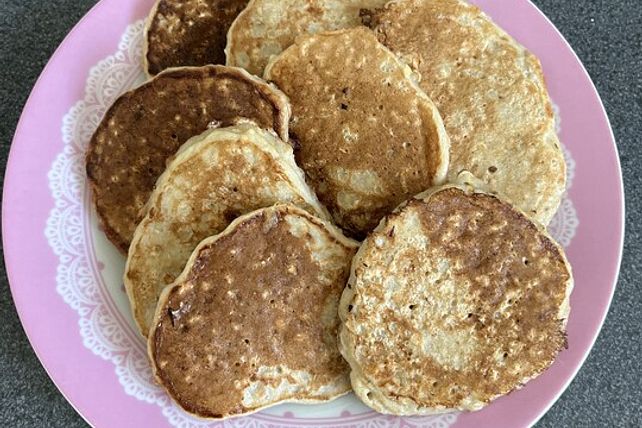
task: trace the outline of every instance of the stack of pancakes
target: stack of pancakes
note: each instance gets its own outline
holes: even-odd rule
[[[90,141],[86,166],[99,219],[107,236],[127,257],[124,281],[135,321],[148,341],[149,358],[157,380],[184,410],[204,418],[223,418],[247,414],[281,402],[322,402],[354,390],[364,403],[382,413],[409,415],[478,409],[527,383],[550,366],[566,342],[572,274],[562,248],[545,232],[565,189],[565,164],[555,131],[551,105],[539,61],[476,8],[461,0],[159,0],[149,16],[144,58],[150,81],[120,97],[108,111]]]

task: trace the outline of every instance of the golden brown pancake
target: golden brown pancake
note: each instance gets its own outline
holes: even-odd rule
[[[356,393],[366,404],[379,412],[402,415],[428,414],[460,410],[478,410],[493,400],[520,387],[549,367],[566,343],[565,328],[570,309],[569,298],[572,287],[571,271],[562,249],[544,230],[516,208],[492,195],[450,184],[419,195],[388,216],[366,240],[353,260],[351,276],[341,301],[339,313],[343,323],[340,335],[340,350],[351,366],[351,383]]]
[[[539,61],[495,24],[476,7],[460,0],[394,0],[382,9],[366,14],[365,18],[383,43],[419,72],[421,76],[420,86],[438,106],[451,141],[451,155],[448,179],[453,182],[464,171],[476,177],[484,190],[501,194],[533,218],[547,226],[558,207],[565,188],[565,162],[555,130],[553,112]]]
[[[158,178],[164,170],[167,161],[186,140],[213,126],[230,126],[245,118],[255,122],[262,128],[275,130],[286,142],[288,137],[289,103],[281,92],[257,78],[240,69],[222,66],[190,67],[167,70],[152,80],[118,98],[105,115],[90,141],[86,161],[86,171],[92,189],[98,215],[107,236],[122,252],[126,253],[143,208]]]
[[[350,262],[358,244],[344,237],[336,227],[292,206],[280,205],[251,213],[236,220],[221,234],[207,239],[197,247],[177,281],[163,292],[156,314],[156,321],[149,338],[149,354],[157,380],[186,411],[205,418],[223,418],[250,413],[282,401],[307,402],[327,401],[349,391],[348,367],[337,350],[338,302],[349,273]]]
[[[351,236],[361,238],[376,226],[380,219],[403,201],[435,184],[443,181],[448,163],[448,139],[438,112],[433,103],[416,84],[410,71],[363,26],[353,29],[323,33],[301,38],[268,65],[264,78],[276,83],[286,94],[292,103],[293,115],[290,126],[300,145],[296,158],[322,203],[328,208],[336,223]]]
[[[194,248],[205,238],[221,232],[236,218],[257,209],[280,203],[295,205],[323,219],[330,217],[305,182],[303,172],[297,167],[291,146],[274,135],[251,124],[245,123],[233,127],[213,129],[189,140],[181,147],[157,182],[145,208],[145,214],[135,231],[130,247],[123,281],[130,301],[133,316],[143,335],[147,336],[152,322],[158,299],[164,287],[174,281],[181,272]]]
[[[236,19],[230,28],[227,38],[226,55],[227,65],[231,65],[241,67],[256,75],[262,74],[271,57],[277,55],[294,43],[297,37],[321,32],[355,27],[361,25],[360,12],[361,8],[374,8],[383,6],[387,0],[252,0]]]
[[[147,21],[144,57],[147,73],[153,76],[168,68],[183,66],[200,66],[212,64],[225,64],[225,57],[226,35],[230,26],[239,13],[244,9],[249,0],[158,0],[151,12]]]

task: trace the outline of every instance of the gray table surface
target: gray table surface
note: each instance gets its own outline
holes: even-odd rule
[[[576,378],[565,393],[537,425],[543,427],[642,427],[642,351],[641,347],[642,311],[642,213],[641,180],[642,146],[642,0],[584,0],[572,1],[536,0],[535,2],[558,27],[578,53],[596,84],[611,119],[620,152],[627,198],[627,225],[625,249],[619,283],[609,315],[593,350]],[[0,163],[3,171],[17,121],[32,86],[49,58],[67,33],[96,0],[59,0],[50,2],[38,0],[0,0]],[[32,351],[18,319],[2,264],[0,295],[0,427],[79,427],[87,425],[65,400],[49,379]]]

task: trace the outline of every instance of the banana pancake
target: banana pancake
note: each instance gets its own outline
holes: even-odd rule
[[[431,414],[459,410],[478,410],[493,400],[522,386],[548,368],[567,343],[565,327],[570,311],[569,298],[573,283],[571,271],[563,251],[539,224],[532,222],[524,213],[493,195],[454,185],[448,185],[425,192],[410,200],[385,219],[366,240],[353,260],[351,276],[341,301],[339,313],[343,323],[340,335],[340,350],[351,366],[351,383],[356,393],[367,405],[380,412],[399,415]]]
[[[212,64],[225,64],[225,56],[226,36],[230,26],[239,13],[244,9],[249,0],[158,0],[148,17],[145,35],[145,48],[143,56],[145,63],[145,69],[149,75],[153,76],[168,68],[183,66],[200,66]]]
[[[377,34],[379,40],[414,68],[421,76],[420,86],[438,106],[451,142],[451,154],[448,178],[452,183],[464,171],[478,178],[484,190],[502,195],[527,214],[546,226],[558,209],[565,186],[565,161],[555,129],[552,106],[538,59],[496,25],[491,19],[478,8],[462,0],[393,0],[381,9],[365,13],[364,18]]]
[[[361,25],[360,12],[362,8],[374,8],[383,6],[387,0],[252,0],[230,27],[226,48],[227,64],[242,67],[254,74],[261,75],[272,56],[277,55],[294,43],[297,36],[315,34],[321,32],[355,27]]]
[[[348,367],[337,349],[337,332],[339,325],[337,307],[341,293],[349,274],[350,262],[358,244],[344,237],[336,227],[292,206],[280,205],[251,213],[236,220],[221,234],[204,240],[195,250],[180,277],[162,293],[148,344],[149,354],[157,380],[177,403],[190,413],[207,418],[223,418],[247,414],[284,401],[309,403],[329,400],[349,392]]]
[[[265,80],[273,81],[290,98],[293,113],[290,127],[300,146],[296,153],[297,162],[305,172],[310,183],[339,226],[351,236],[361,239],[378,224],[379,220],[406,199],[444,180],[447,169],[449,141],[438,111],[428,96],[418,87],[408,66],[403,64],[364,27],[302,37],[267,66]]]

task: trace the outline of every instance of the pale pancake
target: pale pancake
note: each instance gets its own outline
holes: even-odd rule
[[[318,402],[330,400],[349,391],[348,367],[337,349],[338,316],[337,307],[341,293],[349,274],[350,262],[359,244],[344,237],[337,228],[294,207],[281,205],[251,213],[234,221],[223,233],[203,241],[192,254],[184,271],[174,284],[166,288],[161,297],[148,343],[149,354],[157,380],[186,411],[205,418],[223,418],[250,413],[281,402]]]
[[[202,239],[222,231],[232,220],[245,213],[280,202],[294,204],[318,216],[327,218],[327,214],[305,182],[302,171],[296,166],[291,146],[271,134],[251,124],[243,124],[234,127],[212,130],[190,140],[181,148],[158,181],[147,206],[145,216],[136,229],[129,252],[124,278],[134,317],[144,335],[148,333],[158,297],[165,286],[170,283],[180,274],[190,254]]]
[[[378,224],[379,220],[403,201],[435,184],[442,183],[447,170],[449,141],[439,114],[432,102],[416,84],[409,68],[403,64],[364,27],[303,37],[272,61],[266,70],[265,78],[276,83],[290,99],[293,113],[291,123],[292,134],[299,142],[296,158],[322,202],[328,208],[337,224],[353,237],[361,238]]]
[[[486,191],[500,193],[533,218],[546,225],[556,212],[565,188],[565,162],[555,130],[553,112],[539,61],[495,24],[476,7],[459,0],[394,0],[381,9],[365,17],[381,41],[421,74],[420,85],[438,106],[451,141],[449,180],[454,180],[465,170],[478,178]]]
[[[227,38],[226,56],[228,65],[243,67],[253,74],[262,75],[264,69],[272,56],[277,55],[294,43],[295,39],[300,35],[315,34],[321,32],[355,27],[362,24],[359,16],[361,8],[374,8],[383,6],[387,0],[252,0],[244,11],[239,15],[230,28]]]
[[[356,393],[367,405],[380,412],[401,415],[431,414],[459,410],[478,410],[493,400],[520,387],[550,366],[560,351],[567,345],[565,328],[570,309],[569,300],[573,282],[570,267],[560,246],[538,225],[516,208],[492,195],[453,185],[449,185],[422,194],[406,203],[384,220],[366,240],[353,260],[351,276],[338,309],[343,323],[340,335],[340,350],[351,366],[351,383]]]
[[[214,126],[230,126],[243,119],[253,120],[262,128],[275,130],[284,140],[288,139],[289,104],[283,93],[241,69],[222,66],[190,67],[167,70],[143,85],[119,97],[106,113],[90,141],[86,161],[86,169],[100,221],[107,236],[122,252],[126,253],[143,207],[146,203],[156,181],[165,168],[166,162],[186,140]]]
[[[155,75],[168,68],[183,66],[200,66],[212,64],[225,64],[225,56],[226,36],[230,26],[239,13],[244,9],[249,0],[158,0],[150,13],[146,24],[144,53],[145,69],[149,75]]]

